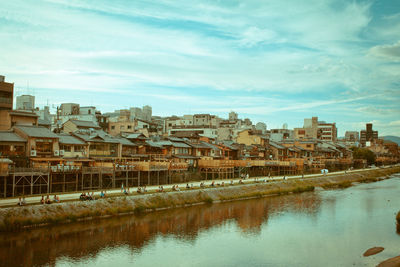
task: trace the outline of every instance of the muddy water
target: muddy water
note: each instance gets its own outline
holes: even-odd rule
[[[342,190],[318,190],[306,193],[194,207],[153,213],[141,216],[130,216],[56,226],[9,234],[0,234],[0,266],[7,266],[148,266],[247,266],[373,266],[383,260],[400,254],[400,235],[396,234],[395,214],[400,210],[400,174],[391,179],[369,184],[361,184]],[[382,246],[386,248],[382,253],[366,258],[362,256],[364,251],[373,246]]]

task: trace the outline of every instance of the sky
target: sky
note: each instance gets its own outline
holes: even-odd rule
[[[6,75],[6,81],[14,83],[15,95],[32,94],[36,96],[36,105],[40,107],[46,105],[55,106],[67,102],[78,103],[82,106],[93,105],[103,112],[150,104],[153,108],[153,115],[161,116],[208,113],[227,118],[230,111],[236,111],[240,118],[249,118],[254,122],[265,122],[268,129],[281,127],[286,122],[290,128],[302,127],[304,118],[315,116],[326,122],[336,122],[340,136],[344,136],[345,130],[364,130],[366,122],[372,122],[379,135],[400,135],[400,0],[343,1],[339,0],[291,0],[261,1],[257,0],[201,1],[160,0],[156,1],[52,0],[2,1],[0,8],[0,75]]]

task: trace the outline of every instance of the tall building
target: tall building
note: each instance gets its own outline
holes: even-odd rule
[[[35,108],[35,96],[29,95],[22,95],[16,97],[16,109],[19,110],[24,110],[33,111]]]
[[[58,115],[79,115],[80,113],[80,105],[75,103],[63,103],[62,105],[61,103],[60,112],[61,114]]]
[[[333,142],[337,140],[337,131],[336,124],[334,123],[328,123],[324,121],[318,121],[318,117],[311,117],[313,118],[308,118],[304,119],[304,124],[303,128],[295,128],[295,136],[293,136],[297,139],[307,138],[311,138],[318,139],[326,141],[333,141]]]
[[[349,142],[358,142],[359,140],[359,132],[355,131],[346,131],[345,134],[345,140]]]
[[[229,121],[234,121],[238,120],[238,114],[237,113],[232,111],[232,112],[229,113]]]
[[[323,121],[319,121],[318,123],[318,127],[319,139],[326,141],[336,141],[337,137],[337,131],[336,124],[334,123],[327,123]]]
[[[1,76],[0,74],[0,110],[12,110],[13,106],[13,94],[14,84],[12,83],[5,82],[5,76]]]
[[[361,130],[360,133],[360,142],[363,147],[367,145],[367,142],[371,142],[377,139],[378,139],[378,131],[373,131],[373,127],[372,129],[373,124],[371,123],[367,123],[366,126],[366,130]]]
[[[152,107],[147,105],[146,105],[144,107],[143,105],[142,112],[142,119],[149,122],[151,121],[152,113]]]

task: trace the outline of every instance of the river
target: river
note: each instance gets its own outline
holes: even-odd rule
[[[0,266],[156,266],[329,266],[374,266],[385,259],[399,255],[400,235],[396,234],[395,215],[400,209],[400,174],[395,174],[392,179],[368,184],[359,184],[346,189],[336,190],[327,190],[317,189],[313,192],[201,206],[156,212],[140,216],[126,216],[40,228],[16,233],[0,233]],[[367,258],[362,256],[364,251],[373,246],[381,246],[386,249],[381,253]]]

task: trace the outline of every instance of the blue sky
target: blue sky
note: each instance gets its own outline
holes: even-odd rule
[[[381,135],[400,135],[400,1],[393,0],[371,1],[310,0],[264,1],[253,0],[241,1],[190,1],[166,0],[152,1],[48,0],[2,1],[0,9],[0,74],[5,75],[8,82],[15,82],[15,94],[35,94],[38,107],[48,103],[56,105],[65,102],[76,102],[82,105],[94,105],[104,112],[132,106],[152,105],[154,114],[163,116],[202,113],[210,113],[225,117],[232,110],[238,112],[240,117],[265,122],[268,128],[276,128],[287,122],[290,128],[302,126],[304,117],[318,116],[320,120],[337,123],[340,137],[347,130],[359,130],[364,128],[366,122],[372,122]]]

